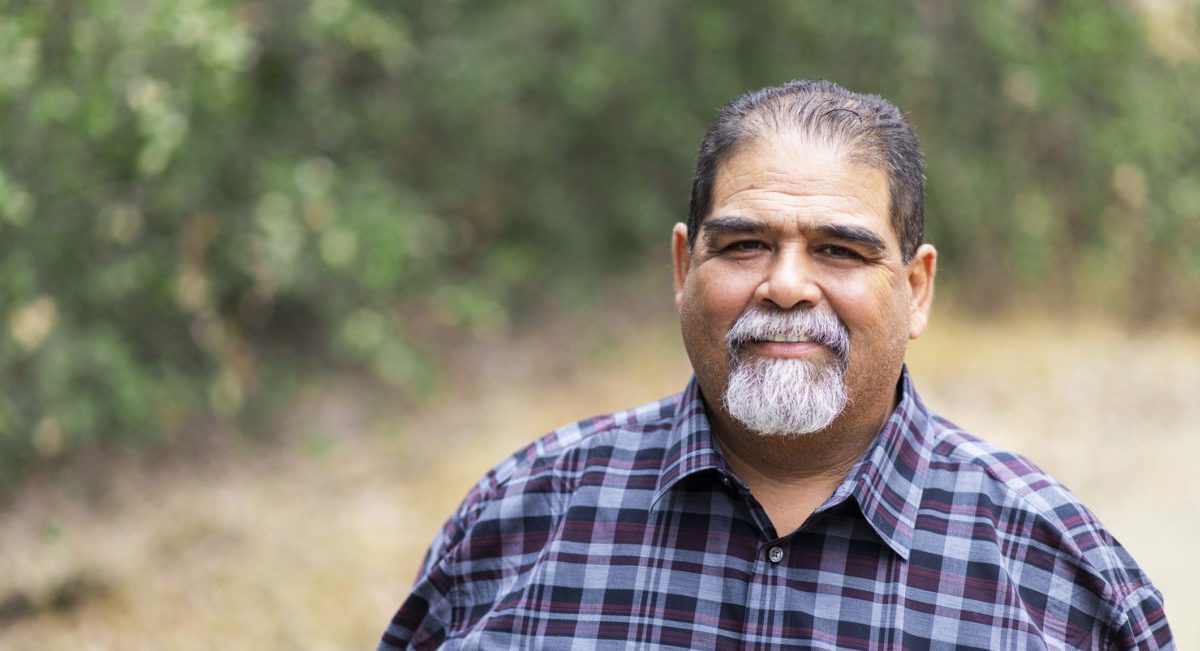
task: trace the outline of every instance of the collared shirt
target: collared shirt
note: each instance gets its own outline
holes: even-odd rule
[[[780,537],[747,486],[730,472],[711,431],[696,379],[679,395],[625,411],[586,420],[553,432],[496,466],[475,486],[435,540],[414,588],[386,630],[379,648],[542,649],[909,649],[1174,648],[1161,596],[1123,548],[1067,489],[1023,458],[988,445],[933,414],[921,402],[905,370],[900,383],[898,406],[873,443],[833,494],[796,531]]]

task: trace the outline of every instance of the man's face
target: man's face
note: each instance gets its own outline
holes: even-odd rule
[[[849,334],[849,356],[845,363],[845,388],[850,406],[833,421],[833,428],[878,426],[893,408],[894,392],[908,339],[918,336],[924,328],[930,304],[936,252],[925,244],[910,263],[905,265],[889,217],[889,187],[885,171],[847,161],[837,147],[785,134],[749,144],[717,170],[710,213],[703,218],[692,252],[688,250],[685,225],[677,224],[674,236],[676,298],[685,345],[710,409],[722,409],[716,400],[726,394],[732,361],[724,340],[735,322],[746,312],[813,311],[834,315]],[[739,364],[794,359],[818,371],[838,365],[838,355],[818,342],[770,341],[786,337],[766,337],[745,342],[736,351]]]

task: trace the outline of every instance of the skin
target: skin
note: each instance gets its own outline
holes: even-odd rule
[[[908,341],[919,336],[927,325],[936,270],[936,250],[923,244],[909,263],[903,261],[897,236],[890,224],[888,181],[885,171],[849,161],[839,146],[787,133],[757,139],[733,155],[716,173],[711,211],[701,222],[693,251],[688,248],[686,224],[676,224],[673,234],[674,284],[684,343],[702,391],[715,436],[733,472],[746,482],[780,534],[792,533],[833,492],[868,447],[895,408],[897,386]],[[794,309],[826,308],[832,310],[849,330],[851,346],[846,378],[849,406],[823,431],[790,437],[764,436],[748,430],[724,411],[721,402],[731,369],[723,339],[738,317],[754,306]],[[817,363],[832,363],[833,353],[816,343],[753,342],[746,346],[743,356],[807,358]]]

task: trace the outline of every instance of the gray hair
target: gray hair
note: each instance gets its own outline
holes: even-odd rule
[[[904,262],[910,262],[924,238],[924,158],[915,134],[899,109],[879,96],[854,93],[832,82],[797,80],[780,86],[769,87],[741,94],[722,108],[702,141],[695,166],[687,226],[689,247],[693,247],[701,222],[711,208],[713,186],[718,169],[742,147],[759,139],[792,130],[821,141],[847,147],[849,161],[872,166],[887,173],[890,193],[890,221],[899,241]]]

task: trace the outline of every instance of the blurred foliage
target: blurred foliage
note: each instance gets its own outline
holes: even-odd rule
[[[670,224],[685,215],[693,153],[714,110],[741,90],[800,77],[822,77],[888,97],[909,111],[928,154],[928,235],[942,250],[943,275],[976,308],[1043,298],[1053,305],[1107,305],[1139,320],[1170,314],[1200,319],[1200,153],[1197,6],[1193,0],[1109,3],[1046,0],[837,3],[693,0],[643,2],[392,0],[0,0],[0,306],[8,331],[0,341],[0,485],[34,462],[98,444],[169,440],[200,417],[236,420],[290,381],[299,358],[364,367],[405,390],[427,387],[432,366],[415,343],[444,327],[458,332],[503,327],[541,296],[583,305],[603,278],[656,261],[662,271]]]

